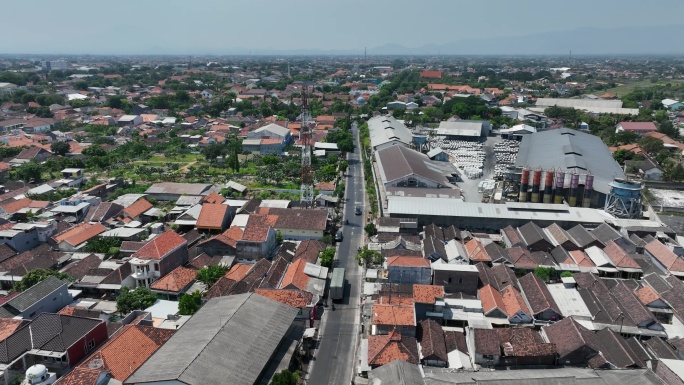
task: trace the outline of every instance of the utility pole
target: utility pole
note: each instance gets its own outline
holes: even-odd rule
[[[313,204],[313,174],[311,168],[311,152],[310,141],[311,137],[310,116],[308,108],[308,86],[303,83],[301,96],[302,100],[301,119],[301,125],[300,136],[302,143],[301,175],[300,198],[300,203],[302,207],[310,208]]]

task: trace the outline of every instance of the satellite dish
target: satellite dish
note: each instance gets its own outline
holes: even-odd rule
[[[92,360],[88,363],[88,368],[93,369],[99,369],[103,367],[104,365],[104,363],[102,359],[97,358]]]

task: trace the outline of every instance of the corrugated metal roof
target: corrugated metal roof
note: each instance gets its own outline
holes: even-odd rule
[[[565,170],[566,186],[569,185],[570,177],[567,173],[574,171],[580,174],[585,174],[589,172],[594,175],[594,189],[604,194],[608,194],[610,190],[609,183],[615,178],[624,178],[624,172],[613,158],[608,148],[599,137],[579,131],[563,128],[564,129],[540,132],[525,136],[522,141],[516,162],[517,167],[541,168],[545,170]],[[579,183],[585,182],[583,176]]]

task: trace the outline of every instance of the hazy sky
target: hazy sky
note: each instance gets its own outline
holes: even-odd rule
[[[274,50],[311,49],[363,51],[365,45],[369,49],[387,44],[399,44],[409,47],[446,43],[463,39],[509,37],[588,27],[615,28],[629,26],[653,26],[683,23],[684,0],[525,0],[518,2],[507,0],[196,0],[119,0],[113,1],[71,0],[65,1],[43,0],[1,0],[0,53],[54,53],[131,54],[228,53],[235,49]]]

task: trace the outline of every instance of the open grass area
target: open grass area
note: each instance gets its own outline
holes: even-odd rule
[[[184,163],[195,162],[199,160],[204,160],[204,156],[200,154],[180,154],[175,156],[171,158],[168,158],[162,154],[155,154],[146,161],[151,162],[174,163]]]
[[[666,84],[669,83],[673,86],[676,85],[684,85],[684,79],[665,79],[667,80],[660,81],[656,83],[653,83],[649,80],[642,80],[630,82],[623,83],[619,83],[617,87],[606,90],[607,93],[612,93],[617,95],[622,96],[631,92],[639,88],[662,87],[666,87]]]

